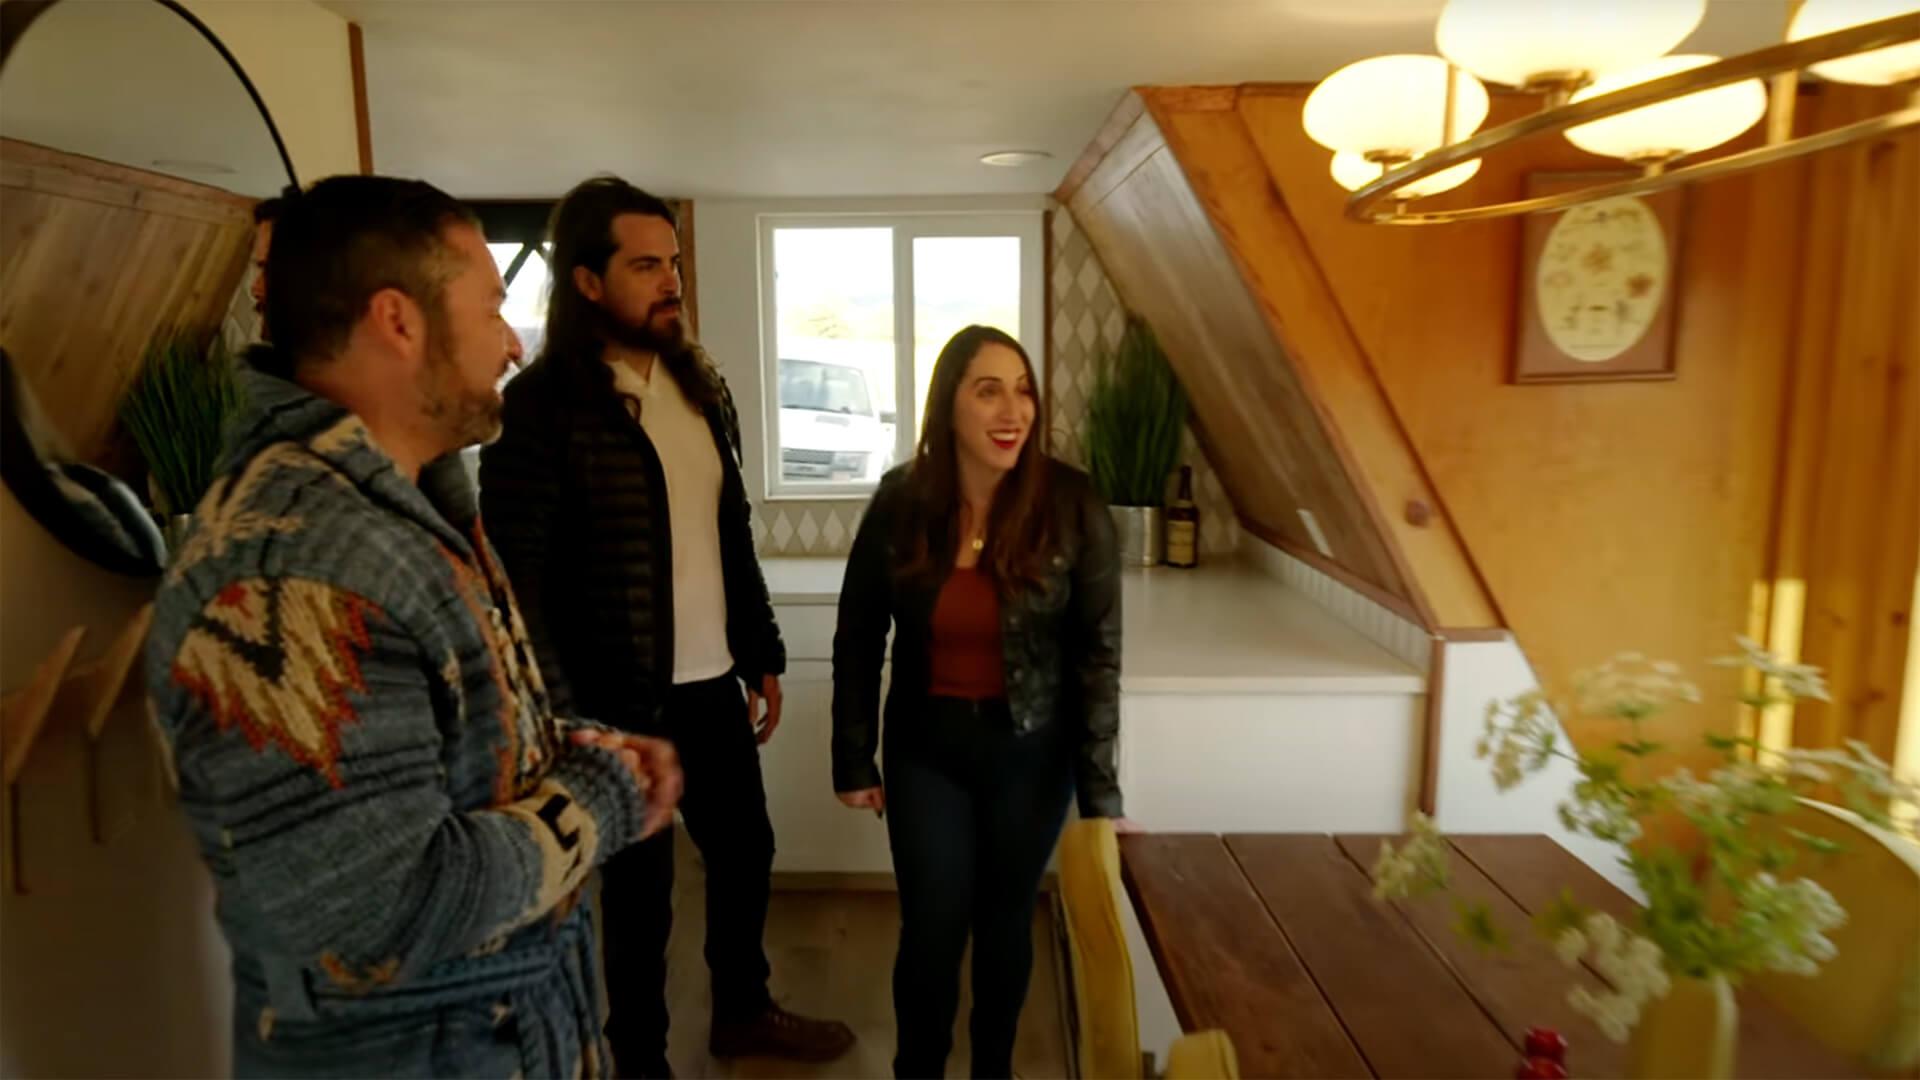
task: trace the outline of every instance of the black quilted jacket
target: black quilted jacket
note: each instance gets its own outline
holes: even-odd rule
[[[1121,601],[1116,534],[1107,508],[1082,472],[1049,460],[1052,505],[1060,515],[1061,540],[1043,588],[1016,594],[1003,602],[1001,614],[1006,681],[1015,727],[1025,733],[1055,722],[1077,728],[1076,783],[1081,816],[1121,817],[1124,808],[1117,774],[1118,694],[1121,654]],[[908,585],[898,580],[894,538],[904,490],[904,465],[885,476],[859,528],[843,584],[833,651],[833,772],[836,791],[858,790],[882,783],[874,761],[880,738],[880,682],[888,628],[894,629],[892,680],[885,707],[886,723],[912,722],[930,685],[930,624],[939,589]]]
[[[655,731],[673,665],[671,537],[661,462],[649,438],[614,391],[610,373],[598,358],[572,363],[544,355],[507,386],[503,437],[481,453],[481,502],[486,530],[502,558],[530,631],[555,709],[638,732]],[[723,464],[720,526],[729,642],[738,675],[757,688],[763,675],[784,673],[786,657],[752,539],[749,503],[740,472],[738,419],[729,391],[709,360],[695,348],[677,364],[688,398],[704,409]]]

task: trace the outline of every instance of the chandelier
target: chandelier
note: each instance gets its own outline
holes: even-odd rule
[[[1320,82],[1306,100],[1302,120],[1308,137],[1334,151],[1331,175],[1350,192],[1345,214],[1358,222],[1407,225],[1441,224],[1530,214],[1716,178],[1837,146],[1920,126],[1920,3],[1913,0],[1791,0],[1783,43],[1730,58],[1669,52],[1699,26],[1707,0],[1614,0],[1608,3],[1524,4],[1511,0],[1447,0],[1435,27],[1439,55],[1374,56],[1343,67]],[[1558,133],[1581,149],[1638,167],[1640,175],[1540,197],[1445,210],[1416,211],[1410,202],[1458,187],[1477,173],[1483,157],[1514,142]],[[1794,137],[1793,110],[1801,71],[1835,82],[1885,86],[1912,84],[1904,103],[1876,117]],[[1476,134],[1490,108],[1484,80],[1545,95],[1542,111]],[[1765,118],[1767,135],[1762,146],[1710,158],[1687,160],[1744,134]]]

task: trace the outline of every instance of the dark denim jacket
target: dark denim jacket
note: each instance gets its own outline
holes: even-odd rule
[[[1110,513],[1083,473],[1050,459],[1051,504],[1060,516],[1060,540],[1042,588],[1020,592],[1002,602],[1001,620],[1008,699],[1016,729],[1025,733],[1056,722],[1073,725],[1077,732],[1076,783],[1082,816],[1120,816],[1124,809],[1117,775],[1118,695],[1121,649],[1121,607],[1117,544]],[[887,724],[897,723],[921,707],[930,681],[930,622],[939,590],[900,583],[894,540],[904,489],[905,466],[885,476],[863,519],[846,569],[834,641],[833,768],[836,791],[850,791],[881,784],[874,758],[879,744],[879,690],[888,628],[895,630],[892,679],[885,710]]]

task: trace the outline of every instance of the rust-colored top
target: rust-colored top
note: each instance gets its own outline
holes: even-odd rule
[[[1000,618],[1000,601],[993,580],[977,568],[955,569],[938,597],[931,623],[931,695],[979,701],[1004,698],[1006,694]]]

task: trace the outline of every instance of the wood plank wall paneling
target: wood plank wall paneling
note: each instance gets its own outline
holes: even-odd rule
[[[679,227],[679,239],[682,261],[682,299],[688,331],[697,339],[699,331],[698,283],[697,272],[697,248],[695,232],[695,201],[688,199],[668,200],[674,208]]]
[[[1193,403],[1197,428],[1210,459],[1219,462],[1222,481],[1245,519],[1302,551],[1318,546],[1298,511],[1312,512],[1336,560],[1365,582],[1407,604],[1412,593],[1330,439],[1327,428],[1213,224],[1152,116],[1140,111],[1123,133],[1110,137],[1112,145],[1091,168],[1076,170],[1083,178],[1075,190],[1060,193],[1100,256],[1124,302],[1153,326]]]
[[[1836,703],[1804,711],[1797,741],[1817,746],[1856,736],[1890,756],[1897,724],[1920,539],[1920,148],[1914,133],[1689,189],[1675,284],[1677,378],[1669,382],[1517,386],[1509,384],[1520,267],[1519,221],[1395,230],[1346,222],[1341,191],[1299,123],[1306,87],[1255,85],[1232,88],[1150,88],[1122,105],[1058,193],[1110,265],[1123,297],[1155,325],[1194,401],[1198,424],[1249,529],[1297,552],[1315,548],[1296,511],[1314,511],[1344,573],[1403,603],[1429,625],[1487,626],[1493,619],[1444,617],[1479,600],[1508,626],[1550,683],[1625,648],[1696,664],[1730,650],[1730,635],[1766,626],[1768,608],[1805,596],[1805,626],[1787,619],[1803,657],[1831,669]],[[1475,181],[1436,204],[1517,197],[1528,174],[1611,167],[1559,140],[1541,140],[1489,161]],[[1880,108],[1869,91],[1829,87],[1802,95],[1802,122],[1822,129]],[[1711,700],[1668,735],[1734,727],[1734,679],[1699,667]],[[1535,108],[1525,95],[1497,95],[1491,124]],[[1435,519],[1422,531],[1404,522],[1407,499],[1430,499]]]
[[[1784,437],[1774,604],[1781,633],[1775,647],[1797,646],[1801,659],[1827,669],[1833,702],[1801,705],[1792,721],[1792,740],[1801,746],[1828,747],[1859,738],[1889,761],[1894,755],[1911,630],[1913,587],[1920,547],[1920,134],[1909,133],[1820,155],[1809,163],[1805,253]],[[1867,117],[1898,100],[1898,91],[1830,86],[1801,110],[1817,129]]]
[[[1061,193],[1077,192],[1123,136],[1130,132],[1144,111],[1144,99],[1137,93],[1130,91],[1123,95],[1086,150],[1071,167],[1057,190]],[[1057,200],[1064,204],[1068,199],[1062,194]]]
[[[1361,507],[1407,588],[1407,593],[1425,626],[1489,627],[1502,624],[1497,606],[1476,570],[1381,383],[1250,138],[1238,94],[1224,109],[1217,95],[1148,91],[1148,108],[1159,119],[1174,152],[1208,211],[1307,396],[1322,418],[1339,465],[1355,484]]]
[[[367,87],[364,41],[362,26],[356,22],[349,22],[348,26],[350,62],[354,99],[359,171],[369,176],[375,172],[370,121],[370,105]]]
[[[1799,166],[1771,170],[1690,190],[1676,296],[1678,378],[1670,382],[1549,386],[1509,384],[1520,255],[1518,221],[1407,229],[1350,224],[1341,214],[1346,193],[1327,176],[1328,152],[1309,142],[1299,124],[1306,87],[1244,88],[1239,108],[1286,210],[1305,238],[1306,257],[1320,269],[1514,635],[1542,676],[1555,684],[1623,649],[1636,649],[1693,665],[1731,650],[1730,634],[1749,630],[1753,592],[1766,581],[1776,498],[1780,414],[1790,350],[1804,175]],[[1557,140],[1543,140],[1491,161],[1465,189],[1441,198],[1459,202],[1517,196],[1529,172],[1594,169],[1603,163]],[[1729,731],[1735,722],[1732,678],[1701,668],[1713,700],[1683,723]],[[1534,107],[1526,97],[1500,96],[1488,123],[1501,123]],[[1573,723],[1575,741],[1605,737]]]
[[[82,460],[105,461],[113,445],[118,404],[153,335],[167,326],[216,326],[245,270],[251,240],[253,200],[217,189],[11,140],[0,140],[0,339],[72,453]]]
[[[1101,252],[1123,296],[1156,327],[1194,401],[1198,428],[1249,528],[1297,552],[1316,552],[1320,546],[1299,511],[1310,511],[1336,563],[1427,625],[1497,626],[1500,617],[1444,512],[1417,526],[1405,519],[1409,502],[1439,508],[1440,499],[1310,259],[1244,129],[1234,89],[1188,88],[1141,91],[1146,110],[1125,102],[1058,193]]]

